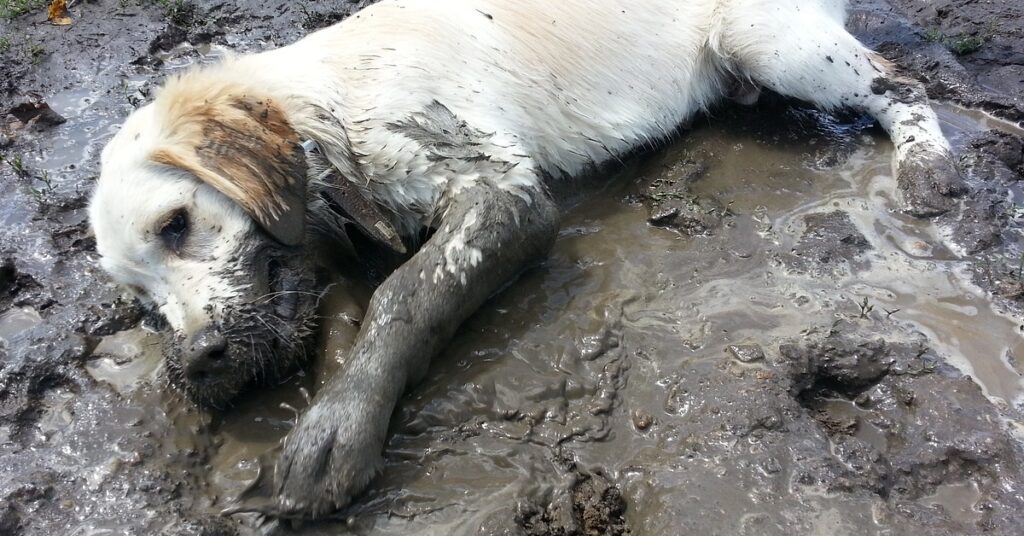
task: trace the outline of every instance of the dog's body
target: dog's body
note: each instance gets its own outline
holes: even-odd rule
[[[547,0],[385,0],[341,23],[281,49],[234,59],[171,81],[155,101],[133,115],[103,153],[103,173],[93,201],[92,220],[105,269],[159,307],[179,340],[167,364],[184,389],[200,401],[221,404],[251,382],[274,378],[268,367],[290,368],[314,305],[310,249],[339,245],[351,252],[353,232],[400,253],[429,227],[437,232],[375,292],[347,369],[325,387],[289,436],[276,475],[282,514],[317,516],[344,505],[376,472],[391,410],[407,385],[416,381],[457,328],[486,298],[547,252],[557,229],[557,213],[544,184],[663,141],[694,114],[727,96],[750,102],[761,86],[826,108],[852,107],[876,117],[896,144],[897,178],[904,208],[920,216],[942,212],[961,187],[947,145],[919,85],[896,76],[891,65],[863,47],[843,29],[845,2],[837,0],[601,0],[552,2]]]

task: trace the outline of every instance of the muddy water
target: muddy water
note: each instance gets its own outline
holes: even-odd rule
[[[812,113],[771,106],[754,111],[717,111],[679,142],[637,162],[570,212],[553,256],[479,311],[434,365],[426,382],[406,396],[394,417],[385,472],[337,524],[256,527],[256,516],[237,516],[241,533],[513,534],[533,518],[531,533],[572,533],[573,512],[594,513],[585,482],[601,481],[618,488],[632,534],[1016,534],[1024,521],[1020,450],[1005,448],[1002,425],[1024,438],[1019,405],[1019,322],[1002,314],[966,278],[970,261],[977,282],[989,265],[999,274],[1018,271],[1020,214],[1001,234],[1002,244],[973,259],[949,242],[951,231],[892,214],[888,141],[864,125],[835,123]],[[304,396],[344,361],[367,293],[336,292],[326,307],[322,362],[277,389],[256,393],[225,414],[201,415],[163,385],[158,336],[139,327],[98,340],[91,337],[137,323],[96,268],[80,204],[95,174],[98,152],[126,115],[149,98],[162,75],[218,56],[216,47],[179,45],[164,53],[151,45],[175,43],[184,34],[167,26],[162,7],[151,2],[76,2],[72,28],[40,25],[40,12],[0,25],[0,33],[11,31],[13,50],[0,54],[0,67],[16,71],[7,84],[19,95],[35,91],[70,121],[42,132],[20,131],[6,154],[23,156],[34,177],[46,172],[55,191],[38,178],[15,177],[0,164],[4,263],[10,255],[25,284],[0,312],[0,534],[232,534],[194,525],[224,508],[274,459],[274,448]],[[996,95],[959,76],[962,67],[1016,95],[1020,38],[1005,3],[943,2],[942,16],[920,1],[859,0],[856,29],[930,85],[935,95],[1021,117],[1011,95]],[[827,391],[794,398],[779,343],[818,341],[833,329],[851,335],[858,344],[877,336],[893,341],[922,338],[973,380],[938,374],[891,376],[856,397]],[[312,29],[309,6],[273,0],[234,3],[200,1],[187,35],[244,50],[287,44]],[[711,171],[682,194],[714,199],[731,213],[710,237],[689,238],[648,226],[640,182],[685,174],[684,157],[707,163]],[[871,248],[848,260],[803,247],[809,215],[841,211]],[[955,36],[965,21],[996,35],[980,52],[955,58],[921,37],[937,28]],[[959,147],[979,128],[1021,131],[971,110],[939,106],[948,133]],[[975,187],[996,187],[986,199],[1024,199],[1013,174]],[[759,344],[767,359],[741,364],[723,350],[730,344]],[[334,19],[370,2],[318,2],[315,10]],[[33,69],[25,59],[29,36],[49,54]],[[906,6],[918,25],[904,24],[892,4]],[[260,502],[266,491],[258,487],[246,493],[247,502]],[[1005,407],[997,416],[987,399]],[[824,233],[839,243],[849,236]]]
[[[764,465],[765,482],[736,482],[712,460],[688,464],[715,439],[713,431],[692,431],[687,423],[705,413],[725,412],[687,380],[717,375],[730,344],[758,344],[771,356],[781,341],[828,331],[838,321],[866,322],[884,317],[907,340],[926,335],[932,347],[979,384],[990,399],[1001,405],[1021,404],[1021,372],[1011,358],[1024,355],[1020,322],[997,311],[980,290],[972,286],[942,229],[893,211],[890,144],[877,131],[843,127],[815,143],[840,147],[839,165],[822,165],[822,148],[788,140],[764,125],[749,128],[742,114],[700,123],[681,141],[633,166],[568,212],[551,258],[482,308],[432,366],[426,381],[403,400],[393,420],[385,472],[346,515],[345,527],[357,533],[396,534],[462,532],[508,518],[524,497],[541,501],[577,477],[561,460],[567,447],[580,466],[605,472],[620,484],[629,505],[627,517],[635,534],[673,534],[686,508],[708,508],[699,497],[715,496],[723,533],[752,531],[765,522],[806,529],[807,533],[852,534],[866,527],[893,529],[892,520],[878,514],[878,499],[802,496],[806,511],[771,493],[785,493],[773,475],[789,475],[798,469],[777,461]],[[152,385],[160,386],[158,337],[139,329],[105,338],[88,368],[92,375],[126,394],[132,404],[156,404],[175,416],[183,443],[210,443],[213,453],[206,478],[211,512],[224,507],[272,463],[274,450],[305,395],[344,361],[367,297],[367,290],[341,285],[327,299],[321,364],[277,389],[251,397],[230,413],[213,417],[175,410],[180,401],[152,395]],[[710,163],[707,175],[691,186],[692,194],[716,199],[731,213],[711,236],[686,237],[648,225],[646,208],[628,201],[643,183],[677,173],[674,163],[699,153]],[[795,268],[787,261],[802,234],[807,214],[844,210],[871,247],[857,261],[818,269]],[[946,484],[919,501],[971,519],[980,496],[974,483]],[[971,131],[1005,125],[985,116],[943,105],[939,110],[952,143],[962,144]],[[885,429],[863,423],[854,436],[881,450],[889,440]],[[31,312],[16,311],[0,319],[0,333],[14,332],[31,319]],[[845,400],[833,402],[832,414],[857,416],[859,409]],[[187,437],[199,421],[209,426],[206,438]],[[335,533],[340,527],[309,526],[299,532]]]

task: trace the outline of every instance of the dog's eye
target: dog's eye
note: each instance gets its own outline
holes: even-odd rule
[[[179,254],[185,243],[189,229],[189,225],[188,214],[183,208],[172,213],[159,230],[160,237],[166,247],[170,250]]]

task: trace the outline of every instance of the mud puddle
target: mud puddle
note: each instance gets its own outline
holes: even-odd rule
[[[581,473],[564,465],[566,450],[580,467],[610,475],[627,497],[627,518],[634,534],[662,534],[679,519],[679,507],[710,494],[723,513],[722,530],[752,530],[795,518],[797,526],[852,532],[869,518],[877,531],[903,526],[899,519],[876,520],[882,500],[789,492],[791,499],[774,501],[767,496],[790,487],[781,476],[798,472],[797,459],[773,458],[753,472],[773,483],[750,481],[737,485],[727,471],[691,461],[712,449],[687,419],[715,418],[730,407],[715,408],[720,392],[697,396],[699,384],[716,383],[715,375],[771,373],[763,359],[744,365],[741,372],[724,370],[731,345],[754,345],[772,357],[783,340],[814,338],[841,323],[857,324],[896,343],[924,340],[944,358],[975,379],[990,399],[1005,407],[1020,404],[1022,377],[1012,357],[1024,353],[1020,322],[999,312],[962,272],[962,262],[945,244],[941,227],[897,214],[892,208],[891,146],[877,131],[838,124],[832,138],[791,143],[742,126],[754,111],[742,110],[700,127],[570,211],[551,259],[480,310],[433,366],[426,382],[404,399],[396,415],[385,473],[348,513],[346,527],[356,533],[392,534],[429,533],[520,521],[526,504],[552,502]],[[317,379],[300,377],[269,393],[262,393],[221,416],[206,418],[213,450],[204,479],[212,513],[227,506],[263,471],[271,470],[275,446]],[[693,154],[702,154],[708,169],[684,194],[713,200],[722,208],[719,225],[706,236],[688,236],[648,225],[649,209],[634,201],[645,185],[672,178]],[[88,368],[93,376],[126,393],[131,404],[153,404],[152,394],[139,397],[136,385],[158,385],[159,348],[152,334],[137,330],[104,338]],[[317,378],[344,361],[366,298],[351,299],[352,287],[338,287],[324,306],[325,332]],[[859,422],[851,436],[881,453],[899,438],[890,424],[872,424],[853,402],[840,397],[821,404],[832,421]],[[975,482],[952,482],[919,497],[921,508],[936,504],[958,518],[975,520],[981,495]],[[955,107],[941,107],[944,125],[955,144],[970,130],[991,127]],[[297,533],[334,533],[338,526],[306,526]],[[852,242],[856,251],[845,257],[832,246]],[[675,488],[700,482],[698,495]],[[835,165],[816,165],[826,155]]]
[[[219,45],[176,44],[175,36],[196,35],[242,50],[289,42],[308,29],[343,16],[354,4],[322,3],[319,14],[271,0],[243,4],[200,2],[188,28],[163,27],[158,10],[109,1],[83,3],[99,15],[129,11],[124,20],[96,28],[105,45],[82,47],[83,58],[48,61],[44,85],[46,101],[69,121],[43,132],[21,132],[14,148],[31,172],[4,182],[0,197],[0,221],[6,229],[0,261],[0,469],[0,533],[23,534],[626,534],[1015,534],[1023,523],[1021,324],[977,277],[991,253],[968,254],[945,218],[929,224],[894,212],[890,143],[868,122],[854,117],[841,121],[788,103],[764,102],[755,109],[721,109],[698,121],[680,141],[638,160],[567,213],[553,255],[475,314],[394,415],[384,474],[334,522],[293,526],[246,515],[219,517],[241,493],[250,504],[266,500],[265,489],[249,485],[272,468],[277,443],[311,391],[344,362],[369,291],[339,286],[325,303],[320,361],[278,388],[255,393],[225,413],[200,413],[164,385],[159,337],[96,271],[82,209],[102,146],[126,114],[149,99],[160,78],[190,65],[217,60]],[[944,104],[936,106],[957,152],[974,154],[977,135],[991,128],[1020,137],[1022,129],[977,111]],[[1017,273],[1019,227],[999,230],[1012,271]],[[83,22],[61,38],[73,44],[94,39]],[[949,62],[930,64],[923,70],[943,82]],[[887,2],[865,2],[879,17],[892,21]],[[892,35],[878,32],[903,44],[914,42],[908,26]],[[1008,181],[1006,198],[1020,202],[1019,184]]]

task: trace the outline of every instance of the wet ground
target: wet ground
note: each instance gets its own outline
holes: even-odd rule
[[[39,10],[0,24],[0,110],[15,110],[0,126],[0,470],[0,534],[627,534],[1016,534],[1024,524],[1024,433],[1021,211],[1024,24],[1013,2],[884,0],[855,1],[850,27],[864,39],[926,82],[973,189],[960,211],[929,222],[893,212],[890,144],[874,124],[857,116],[834,118],[770,95],[754,108],[723,108],[697,120],[682,138],[609,174],[569,209],[553,255],[475,314],[395,413],[384,472],[354,506],[325,525],[283,525],[248,514],[221,517],[224,508],[266,500],[262,481],[303,393],[343,363],[369,289],[348,282],[325,303],[321,360],[277,389],[252,396],[225,414],[202,414],[165,387],[159,363],[160,323],[127,301],[98,273],[83,210],[103,143],[166,73],[219,56],[221,47],[256,49],[283,44],[367,2],[165,2],[102,0],[72,7],[72,27],[45,26]],[[66,122],[39,108],[43,101]]]

